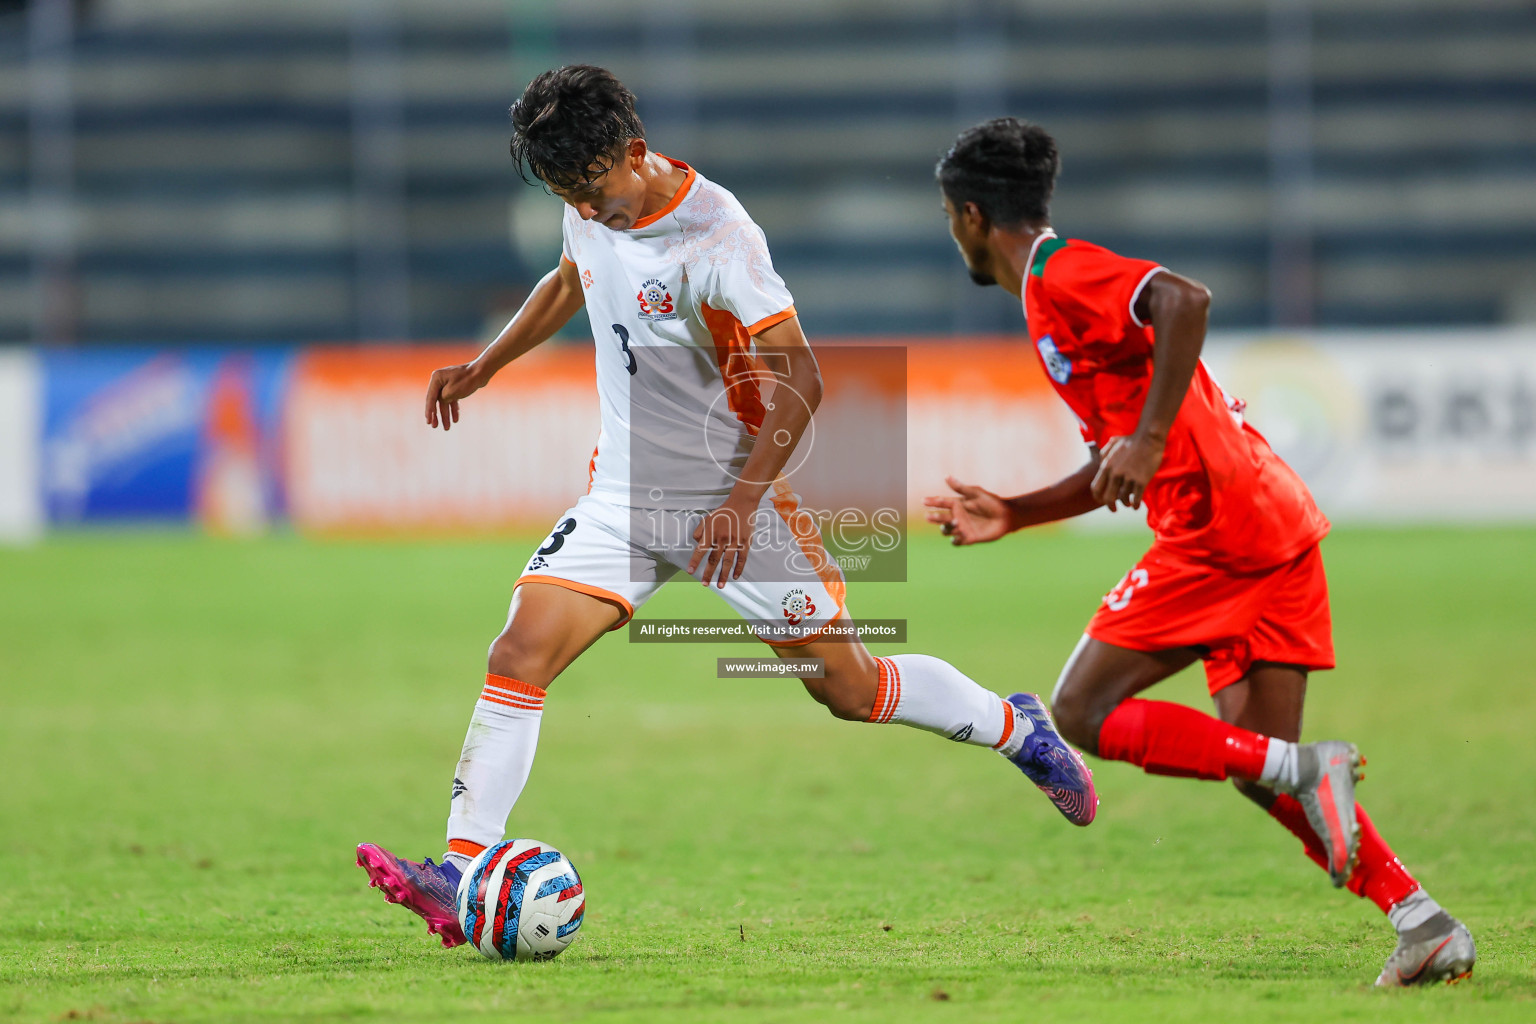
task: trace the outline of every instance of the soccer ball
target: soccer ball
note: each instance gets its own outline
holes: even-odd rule
[[[482,851],[466,868],[457,895],[457,916],[467,940],[486,958],[497,960],[543,960],[553,958],[573,942],[583,921],[585,901],[581,882],[575,868],[565,856],[547,843],[522,838],[500,842]]]

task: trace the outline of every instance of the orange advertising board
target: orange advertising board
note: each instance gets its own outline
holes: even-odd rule
[[[1074,417],[1054,391],[1026,337],[1000,336],[968,339],[910,339],[907,403],[908,508],[919,509],[924,495],[949,493],[944,481],[948,475],[1002,494],[1015,494],[1057,481],[1080,467],[1087,456]]]
[[[589,462],[599,431],[593,352],[587,345],[551,346],[535,351],[504,370],[492,384],[461,404],[461,420],[448,433],[425,426],[424,390],[432,369],[472,358],[470,346],[320,347],[301,353],[294,367],[285,422],[285,472],[291,519],[300,530],[328,533],[442,533],[489,532],[545,526],[587,490]],[[965,341],[900,339],[819,342],[826,394],[818,414],[819,443],[858,445],[873,392],[883,395],[879,408],[888,410],[903,385],[898,374],[868,368],[857,349],[905,350],[906,492],[908,509],[920,508],[922,495],[942,491],[946,474],[1009,493],[1052,481],[1081,464],[1082,449],[1074,422],[1049,387],[1033,353],[1020,339],[994,338]]]
[[[470,346],[403,347],[317,348],[301,354],[293,371],[285,425],[286,475],[291,519],[300,530],[327,532],[438,532],[492,531],[545,523],[586,490],[589,459],[599,431],[591,349],[557,346],[529,354],[461,406],[461,420],[448,432],[430,429],[425,422],[425,388],[433,369],[473,358]]]

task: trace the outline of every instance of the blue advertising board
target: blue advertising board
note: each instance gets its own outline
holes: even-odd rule
[[[151,350],[134,348],[47,352],[43,357],[42,490],[47,517],[54,525],[96,521],[209,519],[215,524],[263,523],[282,509],[280,438],[283,403],[292,350],[237,351],[222,349]]]

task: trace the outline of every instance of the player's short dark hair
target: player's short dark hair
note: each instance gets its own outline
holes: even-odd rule
[[[935,174],[945,195],[956,206],[972,201],[993,223],[1005,227],[1048,222],[1049,205],[1061,164],[1054,139],[1042,127],[1012,116],[994,119],[965,130],[937,164]]]
[[[644,127],[635,110],[635,97],[610,71],[591,65],[569,65],[545,72],[534,78],[510,109],[513,131],[509,149],[521,177],[530,184],[540,181],[553,188],[568,189],[592,181],[617,163],[620,148],[631,139],[644,137]]]

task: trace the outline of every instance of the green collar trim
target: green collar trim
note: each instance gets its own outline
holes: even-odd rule
[[[1035,276],[1042,276],[1045,265],[1051,255],[1058,251],[1066,245],[1066,241],[1053,236],[1042,241],[1037,248],[1029,273]]]

